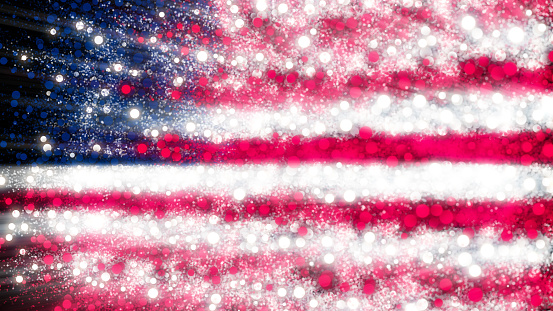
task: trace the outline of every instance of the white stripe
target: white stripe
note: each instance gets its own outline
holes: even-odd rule
[[[359,165],[343,165],[339,163],[328,165],[317,164],[300,166],[296,168],[273,165],[250,165],[239,167],[229,165],[207,166],[138,166],[61,166],[27,167],[4,169],[0,174],[5,181],[4,187],[22,189],[29,187],[40,189],[72,189],[78,191],[86,189],[132,191],[136,193],[145,192],[169,192],[179,190],[200,191],[205,195],[229,195],[240,201],[250,195],[270,195],[278,192],[299,191],[310,193],[328,203],[337,200],[353,201],[360,198],[388,198],[401,197],[416,200],[429,196],[440,199],[452,197],[465,199],[484,198],[502,200],[529,197],[543,197],[550,198],[553,187],[550,176],[552,168],[537,165],[527,166],[489,165],[441,162],[427,164],[407,165],[392,168],[379,164],[365,166]]]
[[[482,96],[458,93],[443,93],[444,99],[427,100],[421,94],[402,100],[384,95],[377,96],[369,102],[360,103],[338,102],[333,106],[316,108],[319,111],[307,111],[299,105],[286,110],[262,111],[209,110],[201,115],[182,115],[179,121],[165,128],[171,133],[177,133],[190,137],[201,137],[217,142],[238,138],[248,139],[253,137],[270,138],[275,133],[293,136],[315,137],[322,135],[338,135],[357,134],[360,127],[369,126],[373,131],[395,135],[415,133],[444,135],[448,132],[467,133],[477,130],[487,132],[524,130],[533,131],[542,128],[553,128],[553,97],[546,96],[537,98],[536,96],[507,98],[498,93]],[[152,137],[152,129],[160,133],[166,124],[158,124],[143,131],[146,136]]]

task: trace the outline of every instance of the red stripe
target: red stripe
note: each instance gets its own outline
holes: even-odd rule
[[[362,163],[381,162],[393,167],[401,162],[412,163],[432,161],[468,162],[502,164],[512,164],[553,163],[553,146],[551,133],[547,132],[449,134],[444,136],[413,135],[393,136],[383,134],[371,135],[369,129],[366,133],[362,131],[361,136],[338,138],[334,137],[302,138],[300,136],[279,138],[268,140],[257,139],[235,140],[220,144],[187,140],[174,141],[175,135],[167,135],[171,141],[161,139],[147,144],[146,156],[157,155],[172,162],[195,162],[240,164],[251,163],[274,163],[296,165],[302,162],[323,162]]]
[[[153,213],[159,220],[169,215],[194,216],[217,215],[226,222],[230,223],[240,220],[271,218],[279,225],[298,223],[307,228],[340,224],[363,230],[367,227],[384,225],[399,226],[394,230],[399,234],[407,234],[417,228],[432,228],[438,230],[453,228],[464,228],[477,231],[483,228],[494,228],[498,238],[506,241],[518,236],[527,236],[533,240],[539,233],[553,238],[553,228],[548,224],[553,223],[553,200],[537,199],[528,199],[509,202],[456,200],[452,198],[445,201],[429,198],[419,203],[400,198],[388,201],[376,200],[362,200],[352,203],[341,201],[330,204],[321,203],[321,199],[299,192],[281,191],[278,196],[249,197],[239,202],[227,196],[206,196],[201,193],[180,191],[169,196],[164,195],[144,194],[135,195],[130,192],[101,192],[91,191],[79,193],[49,190],[31,194],[25,193],[3,194],[0,200],[23,206],[27,210],[58,208],[65,207],[70,210],[95,211],[117,211],[125,215],[140,215],[144,213]]]

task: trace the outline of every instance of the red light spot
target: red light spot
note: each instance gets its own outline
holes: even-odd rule
[[[44,263],[47,265],[51,265],[53,262],[53,256],[49,255],[48,255],[44,257]]]
[[[471,301],[476,302],[480,301],[482,299],[483,295],[483,293],[481,289],[479,288],[473,288],[468,292],[468,296]]]
[[[472,75],[475,71],[476,67],[471,63],[467,63],[466,65],[465,63],[464,69],[465,73],[470,74],[468,75]]]
[[[187,47],[182,47],[181,50],[181,54],[186,55],[188,55],[189,51],[189,48]]]
[[[515,75],[517,71],[517,65],[512,62],[508,62],[504,65],[503,69],[505,74],[509,76]]]
[[[138,152],[141,153],[145,153],[147,150],[147,146],[144,144],[139,144],[137,148]]]
[[[442,279],[439,284],[440,289],[442,289],[444,291],[448,291],[452,288],[452,284],[451,280],[447,279]]]
[[[65,253],[62,257],[63,261],[66,262],[70,262],[72,259],[72,255],[69,253]]]
[[[375,51],[371,51],[369,54],[369,61],[374,63],[378,61],[379,59],[379,54]]]
[[[197,33],[201,32],[199,31],[201,30],[199,25],[193,25],[191,28],[192,32]]]
[[[366,126],[364,126],[359,129],[359,136],[363,139],[369,139],[372,135],[372,130],[368,127]]]
[[[322,275],[319,277],[318,281],[321,287],[326,288],[330,287],[332,280],[333,275],[332,272],[328,271],[324,271]]]
[[[173,100],[177,100],[180,99],[181,95],[181,92],[174,90],[171,95],[171,96]]]
[[[417,216],[421,218],[425,218],[429,215],[430,211],[430,208],[426,205],[422,204],[418,206],[417,205],[416,212]]]
[[[129,94],[131,92],[131,88],[130,86],[125,84],[125,86],[124,84],[121,88],[122,93],[125,94]]]
[[[253,21],[253,25],[258,28],[262,27],[263,23],[262,19],[260,18],[255,18]]]
[[[542,304],[542,300],[541,296],[536,294],[531,297],[531,304],[535,307],[540,306]],[[550,53],[550,57],[551,59],[551,55]]]
[[[407,215],[406,217],[405,215],[404,222],[406,227],[411,228],[415,226],[417,222],[417,219],[415,215]]]

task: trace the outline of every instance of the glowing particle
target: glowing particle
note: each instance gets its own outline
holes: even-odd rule
[[[188,122],[186,125],[186,130],[189,132],[194,132],[196,128],[196,124],[192,122]]]
[[[207,52],[205,51],[199,51],[196,56],[198,61],[203,62],[205,62],[207,60],[208,56]]]
[[[241,188],[239,188],[234,191],[233,195],[235,199],[240,201],[244,199],[246,195],[245,191]]]
[[[98,35],[99,36],[95,36],[94,41],[95,44],[99,45],[103,43],[104,42],[104,38],[103,37]]]
[[[286,13],[288,10],[288,5],[284,3],[278,5],[278,9],[277,7],[279,13],[282,14]]]
[[[524,35],[524,31],[520,28],[518,27],[514,27],[510,29],[507,36],[509,40],[513,43],[517,44],[521,43],[524,39],[525,33]]]
[[[138,109],[134,108],[130,110],[129,114],[131,118],[136,119],[140,116],[140,111]]]
[[[470,16],[466,16],[462,18],[461,25],[463,29],[469,31],[473,29],[476,25],[476,21],[474,17]]]
[[[154,288],[152,288],[148,290],[148,297],[152,298],[153,299],[157,297],[158,295],[158,290]]]
[[[353,125],[352,121],[348,119],[345,119],[340,122],[340,129],[345,132],[349,132],[352,129]]]
[[[347,202],[352,202],[354,201],[356,197],[355,192],[351,190],[346,190],[344,194],[344,200]]]
[[[460,247],[464,247],[468,246],[470,242],[470,238],[466,235],[460,235],[457,239],[457,243]]]
[[[464,252],[460,254],[459,253],[458,260],[459,264],[464,267],[465,267],[469,266],[472,262],[472,257],[469,253],[465,252]]]
[[[306,36],[301,36],[298,40],[298,44],[300,47],[301,48],[306,48],[310,46],[311,42],[310,38]]]
[[[293,293],[294,297],[300,299],[304,297],[306,293],[305,289],[302,287],[298,286],[294,289]]]
[[[258,11],[265,11],[267,8],[267,4],[265,0],[258,0],[256,4],[256,7]]]
[[[105,272],[101,275],[101,279],[105,282],[109,281],[110,279],[111,278],[109,273]]]
[[[335,258],[333,254],[329,253],[325,255],[323,259],[326,264],[332,264],[334,262]]]
[[[222,299],[221,295],[217,294],[213,294],[210,299],[212,303],[217,304],[219,304],[220,303]]]
[[[286,236],[281,236],[278,241],[278,244],[280,248],[285,249],[289,248],[291,243],[290,239]]]
[[[473,277],[477,277],[481,275],[482,271],[479,265],[473,265],[469,267],[469,275]]]
[[[332,238],[330,236],[326,236],[326,234],[321,240],[323,247],[329,247],[333,246],[334,243]]]
[[[220,240],[220,235],[215,232],[210,232],[209,234],[208,232],[207,239],[208,243],[213,244],[217,244]]]
[[[331,60],[331,57],[329,53],[327,52],[323,52],[319,54],[319,59],[321,62],[326,64],[327,63]]]
[[[417,94],[413,99],[413,105],[417,108],[424,108],[427,103],[427,101],[424,95]]]
[[[376,237],[374,233],[372,232],[367,232],[366,234],[365,232],[364,238],[365,242],[370,243],[368,244],[372,244],[375,241]]]

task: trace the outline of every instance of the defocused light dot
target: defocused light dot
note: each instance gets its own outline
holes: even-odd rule
[[[188,132],[192,132],[195,131],[196,127],[195,123],[191,122],[188,122],[186,125],[186,129]]]
[[[324,236],[321,240],[321,242],[324,248],[325,247],[329,247],[333,246],[333,239],[329,236]]]
[[[259,61],[263,61],[264,59],[264,55],[261,53],[257,53],[256,56],[256,60]]]
[[[306,48],[310,45],[311,41],[310,41],[309,37],[305,36],[301,36],[298,40],[298,45],[299,43],[300,48]]]
[[[305,296],[305,292],[306,293],[304,288],[298,286],[297,288],[296,286],[293,293],[294,297],[295,297],[299,299],[303,298]]]
[[[465,267],[469,266],[472,262],[472,257],[469,253],[465,252],[464,252],[460,254],[459,253],[458,260],[459,264],[464,267]]]
[[[158,295],[158,290],[154,288],[152,288],[148,290],[148,296],[153,299],[154,297],[155,299]]]
[[[278,244],[280,248],[285,249],[289,248],[291,243],[290,239],[286,236],[281,236],[278,241]]]
[[[329,253],[325,255],[323,261],[324,259],[324,262],[328,264],[332,264],[334,262],[335,258],[333,254]]]
[[[462,18],[461,24],[462,28],[468,31],[473,29],[476,25],[476,20],[471,16],[466,16]]]
[[[493,255],[495,251],[495,248],[489,243],[484,243],[480,248],[480,255],[485,258],[491,258]]]
[[[233,196],[234,194],[234,198],[239,201],[244,199],[246,194],[244,190],[240,188],[239,188],[235,190]]]
[[[286,289],[282,288],[279,288],[277,292],[278,296],[282,297],[286,296],[287,292]]]
[[[524,180],[523,185],[524,189],[528,191],[531,191],[535,189],[536,185],[536,181],[532,178],[528,178]]]
[[[267,8],[267,4],[265,0],[258,0],[256,4],[256,6],[257,10],[261,11],[265,11]]]
[[[428,308],[429,304],[427,300],[423,298],[420,298],[416,303],[417,309],[421,311],[424,310],[426,310]]]
[[[397,248],[393,245],[388,245],[385,249],[385,251],[387,255],[392,256],[396,255],[397,251]]]
[[[334,202],[335,197],[333,197],[335,196],[331,194],[327,194],[326,196],[325,194],[325,201],[326,203],[330,203]]]
[[[480,28],[476,28],[472,30],[471,35],[474,38],[472,39],[478,40],[482,38],[483,36],[483,32]]]
[[[497,104],[499,104],[503,102],[503,95],[499,93],[495,93],[492,97],[492,101]]]
[[[278,6],[278,12],[281,14],[283,14],[287,12],[288,10],[288,5],[284,3],[283,3]]]
[[[350,119],[345,119],[340,122],[340,129],[345,132],[349,132],[352,129],[353,125],[352,121],[348,120]]]
[[[101,279],[105,282],[110,280],[110,274],[106,272],[105,272],[101,275]]]
[[[84,27],[84,23],[82,21],[78,21],[76,24],[76,29],[78,30],[82,30]]]
[[[62,75],[57,75],[55,78],[56,81],[58,82],[62,82],[64,79]]]
[[[23,277],[21,276],[16,276],[16,282],[21,283],[23,281]]]
[[[457,243],[460,247],[464,247],[468,246],[470,242],[470,238],[466,235],[460,235],[457,239]]]
[[[476,277],[480,276],[482,271],[480,267],[477,265],[473,265],[469,267],[469,272],[470,276],[475,277]]]
[[[327,52],[322,52],[319,56],[319,60],[323,63],[328,63],[330,61],[331,57],[329,53]]]
[[[198,61],[203,62],[205,62],[207,60],[208,56],[207,52],[205,51],[199,51],[196,56]]]
[[[217,244],[220,240],[220,236],[215,232],[211,232],[207,235],[207,239],[210,244]]]
[[[211,302],[215,304],[219,304],[220,303],[222,299],[221,295],[217,294],[213,294],[211,297]]]
[[[524,32],[521,28],[517,27],[514,27],[510,29],[508,33],[508,39],[512,42],[516,44],[521,43],[524,39]]]
[[[140,115],[140,111],[138,109],[134,108],[130,110],[130,114],[129,112],[131,118],[135,119],[139,117]]]
[[[353,297],[348,299],[347,304],[348,308],[352,309],[356,309],[358,308],[360,304],[358,299]]]
[[[99,45],[103,43],[104,40],[102,36],[95,36],[94,40],[95,44]]]
[[[347,190],[346,192],[345,190],[344,197],[345,201],[349,202],[353,202],[354,201],[356,197],[355,192],[351,190]]]
[[[427,104],[427,100],[426,100],[425,96],[418,94],[413,99],[413,105],[418,108],[422,108]]]
[[[317,300],[313,299],[309,302],[309,306],[312,308],[316,308],[318,305],[319,304]]]
[[[374,233],[372,232],[367,232],[366,234],[365,232],[364,239],[367,243],[372,244],[375,240],[376,237]]]
[[[238,28],[242,28],[244,25],[244,21],[241,19],[237,19],[235,22],[235,26]]]
[[[43,151],[46,152],[51,150],[52,148],[53,147],[49,144],[45,144],[43,147]]]

